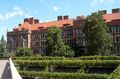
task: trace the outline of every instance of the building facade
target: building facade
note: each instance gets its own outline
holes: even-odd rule
[[[74,19],[69,19],[69,17],[67,16],[58,16],[56,21],[46,22],[40,23],[38,19],[30,18],[28,18],[24,19],[24,23],[23,24],[19,24],[19,26],[18,27],[13,29],[13,31],[7,32],[7,38],[8,48],[9,52],[15,52],[17,48],[21,47],[25,47],[30,48],[32,49],[34,54],[40,54],[44,55],[45,53],[46,45],[47,47],[46,40],[46,33],[48,28],[52,26],[56,26],[62,29],[62,36],[65,43],[71,45],[75,44],[81,48],[77,51],[84,52],[84,50],[85,44],[83,44],[84,39],[84,35],[81,30],[82,29],[84,24],[85,18],[84,16],[79,16]]]
[[[112,14],[107,14],[106,10],[105,13],[106,14],[102,16],[104,17],[106,23],[107,23],[109,30],[110,34],[111,33],[113,40],[113,45],[112,50],[113,54],[118,55],[120,55],[120,8],[115,8],[117,9],[112,9]]]
[[[77,17],[72,19],[67,16],[58,16],[56,21],[46,22],[39,22],[39,20],[38,19],[30,18],[25,18],[23,23],[18,25],[18,27],[13,29],[13,31],[7,32],[7,38],[8,48],[9,52],[15,52],[18,47],[25,47],[30,48],[32,49],[34,54],[40,54],[44,55],[45,53],[46,45],[47,47],[46,40],[46,33],[48,28],[52,26],[56,26],[62,29],[62,36],[65,43],[71,46],[73,45],[77,45],[78,49],[77,52],[84,54],[85,52],[85,36],[83,32],[82,32],[85,22],[85,18],[87,17],[81,16],[77,16]],[[112,50],[113,54],[115,54],[119,55],[120,53],[120,9],[119,8],[115,9],[112,9],[112,13],[111,14],[107,14],[107,11],[105,10],[100,11],[103,13],[103,17],[108,26],[110,32],[113,38],[113,46]]]

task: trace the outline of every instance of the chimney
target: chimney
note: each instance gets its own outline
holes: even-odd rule
[[[34,19],[34,22],[35,24],[40,22],[39,21],[38,19]]]
[[[107,11],[105,10],[99,10],[101,11],[97,11],[103,14],[107,14]]]
[[[63,20],[63,16],[59,16],[58,15],[57,20]]]
[[[18,25],[21,26],[21,24]]]
[[[30,25],[31,24],[34,24],[34,18],[32,16],[29,20]]]
[[[79,16],[77,16],[77,20],[78,20],[82,17]]]
[[[27,22],[29,22],[29,20],[30,19],[26,18],[24,19],[24,23]]]
[[[120,13],[120,8],[114,8],[116,9],[112,9],[112,13]]]
[[[69,16],[67,15],[63,17],[65,18],[63,19],[69,19]]]

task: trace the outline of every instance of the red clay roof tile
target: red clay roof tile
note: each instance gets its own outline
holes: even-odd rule
[[[107,21],[105,22],[109,22],[113,20],[120,19],[120,13],[114,13],[110,14],[107,14],[103,15],[103,18]]]
[[[40,26],[41,27],[44,27],[45,28],[53,26],[61,27],[65,24],[73,25],[73,20],[69,19],[65,19],[67,20],[62,20],[56,21],[46,22],[34,24],[30,24],[27,22],[23,23],[22,25],[18,27],[19,30],[26,29],[26,31],[29,27],[30,30],[38,30]]]

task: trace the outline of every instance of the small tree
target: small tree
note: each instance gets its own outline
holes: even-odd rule
[[[65,42],[64,44],[61,34],[62,36],[61,32],[62,34],[62,30],[59,28],[54,26],[49,28],[48,27],[47,34],[47,46],[46,53],[47,55],[56,56],[74,56],[74,51],[72,50],[71,49],[68,45],[65,45]]]
[[[32,54],[32,50],[29,48],[18,48],[16,54],[16,56],[31,56]]]
[[[0,41],[0,56],[2,56],[7,52],[7,48],[6,39],[5,41],[3,34]]]
[[[104,21],[102,16],[101,13],[92,13],[92,15],[88,16],[86,19],[85,28],[84,26],[84,31],[86,38],[85,36],[87,50],[87,54],[90,55],[110,55],[111,51],[112,41],[111,35],[109,34],[107,25],[106,25],[105,21]]]

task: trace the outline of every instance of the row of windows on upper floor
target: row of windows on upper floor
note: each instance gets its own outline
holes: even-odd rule
[[[74,33],[75,32],[73,30],[69,30],[67,31],[63,31],[61,34],[63,38],[64,36],[67,37],[73,37]],[[46,38],[46,33],[42,33],[40,34],[36,34],[32,35],[32,39],[41,39],[44,38],[42,39]],[[76,35],[79,36],[84,36],[83,32],[81,30],[77,30],[76,32],[75,30]]]
[[[85,41],[85,39],[83,38],[80,38],[76,39],[76,41],[72,39],[67,39],[66,42],[68,44],[74,44],[83,45]],[[32,41],[32,46],[42,46],[40,47],[45,46],[47,45],[46,40],[42,41]]]
[[[120,33],[120,25],[113,27],[109,27],[109,32],[112,33],[113,33],[113,31],[116,33]]]
[[[33,41],[35,42],[32,42],[32,46],[46,46],[46,44],[47,46],[46,41],[40,41],[42,42],[37,41]]]
[[[21,47],[27,47],[27,41],[25,40],[21,40],[18,42],[18,46]],[[15,48],[16,46],[16,41],[9,41],[9,43],[8,47],[11,48]]]
[[[77,29],[66,30],[68,31],[62,31],[61,35],[63,36],[61,37],[71,37],[71,38],[75,35],[77,35],[79,37],[80,36],[84,36],[84,35],[80,28],[75,28]],[[46,37],[46,32],[42,33],[40,33],[31,35],[31,38],[34,39],[45,39]],[[18,39],[19,37],[19,40],[23,39],[27,39],[27,36],[25,35],[19,35]],[[11,38],[9,39],[14,41],[16,39],[13,37],[9,37]]]

